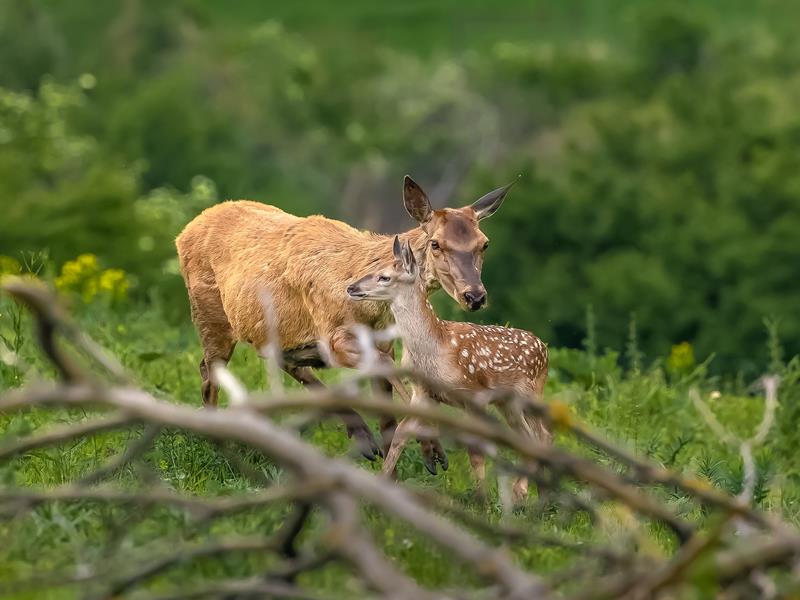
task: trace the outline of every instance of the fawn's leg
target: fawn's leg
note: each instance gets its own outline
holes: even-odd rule
[[[361,348],[358,341],[348,327],[340,327],[329,337],[329,346],[332,358],[337,365],[352,368],[358,368],[361,357]],[[449,467],[446,454],[438,440],[421,441],[425,465],[429,472],[436,475],[436,463],[441,464],[443,471]],[[413,401],[402,381],[397,376],[388,376],[388,381],[404,402],[409,404]],[[379,355],[379,361],[388,366],[394,366],[392,355],[386,351],[378,349]],[[382,424],[382,432],[391,430],[394,419],[386,419]]]
[[[479,451],[473,448],[469,448],[468,453],[471,466],[475,475],[477,484],[476,491],[477,495],[481,498],[486,498],[487,494],[485,481],[486,477],[485,456]]]
[[[404,447],[410,434],[418,428],[418,422],[414,419],[406,417],[401,420],[396,429],[395,433],[385,457],[382,470],[385,475],[396,478],[396,466],[402,453]]]
[[[341,409],[332,412],[342,420],[345,425],[348,437],[354,438],[361,454],[371,462],[382,452],[377,445],[367,424],[357,412],[351,409]],[[300,367],[284,365],[283,369],[293,378],[305,386],[314,387],[324,387],[323,383],[315,376],[310,367]]]
[[[437,463],[441,465],[442,471],[446,471],[449,465],[447,455],[438,438],[428,437],[424,439],[418,439],[424,464],[427,470],[434,476],[437,472]],[[390,376],[387,381],[405,403],[411,405],[412,398],[408,393],[407,389],[400,378]],[[388,366],[394,366],[394,347],[390,344],[379,348],[381,355],[380,359]],[[392,436],[388,436],[389,446],[395,432],[396,422],[389,416]],[[386,445],[387,434],[384,430],[384,424],[381,422],[381,429]],[[388,446],[384,445],[384,456],[388,455]]]
[[[389,449],[386,453],[383,469],[384,474],[395,476],[396,465],[404,447],[410,435],[418,434],[421,425],[419,419],[411,417],[404,417],[398,426]],[[432,474],[436,475],[436,468],[434,460],[441,460],[443,470],[447,470],[447,459],[443,451],[437,456],[437,447],[441,449],[438,440],[425,439],[420,441],[423,452],[423,460],[428,471]],[[409,405],[412,405],[429,402],[427,395],[415,387]]]
[[[392,415],[381,415],[379,418],[379,427],[381,434],[383,455],[386,456],[388,452],[396,432],[397,424],[396,418]],[[381,378],[375,378],[372,383],[374,390],[386,397],[391,399],[394,386],[388,380]]]
[[[512,400],[502,403],[498,408],[511,428],[531,439],[548,444],[552,443],[552,435],[541,420],[525,414],[522,405],[517,401]],[[512,497],[514,504],[520,504],[524,502],[528,493],[528,477],[519,475],[512,486]],[[529,471],[534,472],[538,465],[534,462],[527,464]]]

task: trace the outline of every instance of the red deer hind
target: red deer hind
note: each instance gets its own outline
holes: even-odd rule
[[[342,222],[319,216],[297,217],[272,206],[245,200],[220,203],[204,211],[187,225],[176,241],[181,268],[188,292],[193,320],[205,352],[200,365],[203,403],[216,405],[219,390],[210,373],[214,362],[228,363],[237,342],[243,341],[260,350],[269,343],[262,302],[265,292],[271,299],[275,323],[269,325],[277,333],[284,358],[283,370],[305,385],[320,384],[309,368],[327,366],[318,349],[320,343],[329,349],[330,357],[339,366],[356,367],[359,359],[359,346],[350,329],[357,322],[379,330],[392,322],[392,315],[385,303],[349,303],[345,285],[392,259],[392,237],[357,230]],[[478,223],[498,210],[510,185],[488,193],[468,207],[433,210],[425,192],[409,177],[405,176],[403,194],[406,209],[419,225],[400,236],[418,255],[420,273],[427,294],[441,287],[464,308],[475,311],[485,304],[487,294],[480,278],[487,240]],[[381,452],[364,420],[353,410],[339,412],[351,437],[355,436],[365,457],[372,459]],[[422,444],[426,465],[435,474],[437,461],[446,469],[446,456],[437,442]],[[380,421],[386,450],[397,425],[393,418]],[[392,361],[391,343],[378,348],[383,360]],[[398,393],[406,393],[401,383],[394,381]],[[382,382],[385,390],[391,394],[391,382]]]
[[[520,396],[541,398],[547,377],[548,357],[546,345],[537,337],[529,332],[513,328],[447,321],[438,318],[427,300],[424,285],[419,279],[420,270],[410,245],[395,237],[392,262],[348,286],[347,291],[351,299],[359,301],[383,301],[389,304],[404,345],[403,362],[405,366],[455,389],[475,392],[489,390],[505,390],[514,392]],[[531,437],[547,443],[551,442],[551,434],[541,421],[527,415],[518,403],[506,400],[497,406],[510,426]],[[416,420],[405,418],[399,425],[383,465],[384,474],[393,473],[408,434],[418,427]],[[448,395],[414,382],[412,403],[434,400],[456,404]],[[482,487],[485,476],[484,456],[470,449],[470,460]],[[528,482],[526,477],[519,477],[513,487],[514,502],[520,502],[527,494]]]

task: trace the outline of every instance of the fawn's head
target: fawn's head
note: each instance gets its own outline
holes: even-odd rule
[[[508,190],[513,183],[488,193],[469,206],[456,209],[448,208],[433,210],[429,200],[422,188],[406,174],[403,193],[405,206],[410,215],[418,222],[425,235],[425,249],[418,255],[426,286],[431,289],[438,282],[446,292],[467,310],[475,311],[486,304],[486,291],[481,279],[483,256],[489,242],[485,234],[480,230],[479,221],[494,214],[502,203]]]
[[[411,290],[411,286],[418,285],[419,268],[416,262],[414,255],[408,242],[400,242],[399,238],[395,236],[393,246],[393,262],[385,267],[373,273],[367,275],[347,287],[348,296],[353,300],[393,301],[399,294]]]

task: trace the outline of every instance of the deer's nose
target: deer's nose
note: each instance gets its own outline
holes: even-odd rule
[[[357,286],[353,284],[352,284],[348,286],[346,290],[348,294],[352,295],[352,294],[356,293],[357,289]]]
[[[464,298],[469,309],[473,311],[477,310],[485,304],[486,300],[486,292],[482,288],[477,290],[469,290],[464,293]]]

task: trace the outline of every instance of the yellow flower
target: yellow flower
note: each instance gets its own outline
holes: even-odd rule
[[[13,258],[8,256],[0,255],[0,275],[7,274],[16,275],[22,272],[22,266],[20,262]]]
[[[687,342],[683,342],[673,346],[667,364],[669,370],[676,372],[681,372],[688,371],[694,367],[696,363],[692,345]]]
[[[100,274],[99,281],[100,290],[108,296],[111,300],[115,302],[123,300],[127,298],[127,293],[130,285],[127,277],[124,271],[119,269],[107,269]]]
[[[98,292],[98,282],[97,278],[92,278],[85,281],[81,294],[84,303],[89,303],[97,296]]]
[[[573,420],[570,408],[566,403],[558,400],[550,401],[549,410],[551,419],[556,426],[566,428],[572,424]]]
[[[112,302],[116,302],[126,299],[130,285],[127,275],[121,269],[109,269],[101,271],[97,257],[93,254],[82,254],[75,259],[64,263],[58,276],[55,280],[56,288],[63,293],[75,293],[80,295],[84,303],[89,303],[99,296]]]
[[[98,261],[96,255],[92,254],[83,254],[79,255],[75,262],[85,271],[98,271]]]

